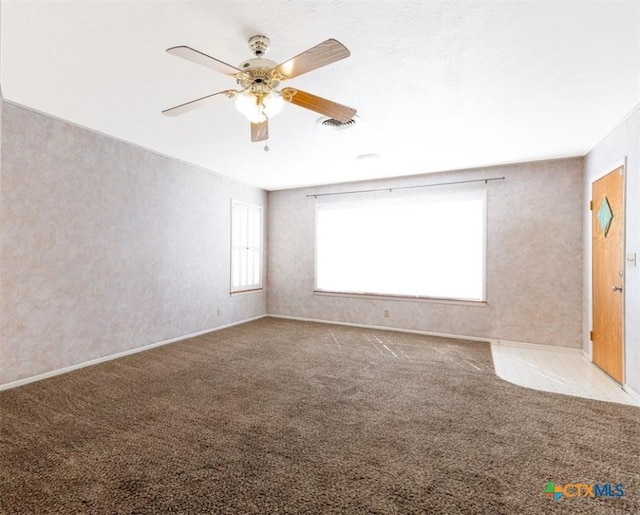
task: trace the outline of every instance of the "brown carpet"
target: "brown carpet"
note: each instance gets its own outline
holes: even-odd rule
[[[504,382],[494,375],[488,344],[320,324],[264,319],[80,370],[1,393],[0,502],[1,513],[191,513],[311,513],[506,513],[640,513],[640,408],[533,391]],[[555,503],[541,493],[547,483],[622,483],[626,495],[621,498],[562,498]]]

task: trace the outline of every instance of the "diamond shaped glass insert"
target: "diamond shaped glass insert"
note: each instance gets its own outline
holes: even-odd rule
[[[607,197],[604,197],[601,204],[597,214],[597,219],[604,236],[606,237],[611,224],[613,218],[613,214],[610,207]]]

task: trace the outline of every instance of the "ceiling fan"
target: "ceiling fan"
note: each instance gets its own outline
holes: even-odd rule
[[[263,57],[269,48],[270,40],[266,36],[256,35],[249,38],[249,46],[255,56],[235,67],[192,48],[187,46],[179,46],[168,48],[166,52],[209,68],[235,78],[240,90],[228,89],[161,111],[168,116],[176,116],[205,105],[218,96],[223,95],[229,98],[235,98],[236,107],[251,123],[251,141],[256,142],[268,140],[268,119],[281,111],[285,101],[316,112],[345,123],[352,119],[356,113],[354,109],[295,88],[288,87],[279,89],[280,83],[350,56],[349,50],[337,40],[329,39],[280,64]]]

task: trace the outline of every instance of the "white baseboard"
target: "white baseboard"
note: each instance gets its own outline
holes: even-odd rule
[[[494,341],[489,338],[455,334],[434,332],[428,331],[408,329],[388,326],[380,326],[337,321],[317,319],[280,315],[267,314],[268,317],[308,322],[321,323],[335,325],[340,325],[378,330],[382,330],[413,334],[418,334],[430,336],[472,341],[481,341],[490,343]]]
[[[493,345],[515,346],[532,349],[564,352],[576,354],[581,352],[580,348],[564,347],[534,343],[503,340],[480,336],[460,335],[458,334],[409,329],[389,326],[380,326],[328,320],[281,315],[268,314],[269,317],[276,318],[300,321],[340,325],[380,330],[384,330],[404,333],[425,335],[429,336],[449,338],[462,340],[487,342]]]
[[[14,381],[0,385],[0,391],[18,387],[26,384],[45,379],[76,370],[126,356],[169,344],[217,331],[263,318],[268,315],[261,315],[256,317],[250,318],[209,329],[174,338],[150,344],[109,355],[59,369]]]
[[[593,361],[592,353],[584,349],[582,349],[582,354],[585,359],[590,362],[594,362]]]
[[[640,393],[637,392],[633,389],[627,384],[623,385],[623,390],[635,400],[639,402],[640,402]]]
[[[554,352],[559,352],[573,354],[580,354],[582,350],[576,347],[556,346],[552,345],[517,341],[503,340],[496,339],[491,341],[493,345],[499,345],[524,348],[534,350],[542,350]]]

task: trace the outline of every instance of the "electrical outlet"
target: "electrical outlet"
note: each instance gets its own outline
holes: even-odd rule
[[[221,316],[221,309],[219,308],[217,308],[216,314],[218,318]]]
[[[384,312],[384,316],[385,318],[389,318],[390,316],[390,311],[389,309],[385,309]]]

